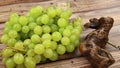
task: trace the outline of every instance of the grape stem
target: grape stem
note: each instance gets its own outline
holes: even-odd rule
[[[22,51],[23,52],[27,52],[24,50],[19,50],[12,47],[6,47],[9,48],[13,49],[14,52]],[[1,56],[1,51],[0,54]]]
[[[109,42],[107,42],[108,44],[115,48],[120,50],[120,46],[117,46]]]

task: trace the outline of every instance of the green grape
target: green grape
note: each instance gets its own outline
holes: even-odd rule
[[[31,41],[34,43],[40,43],[41,41],[41,39],[39,35],[35,34],[34,33],[31,37]]]
[[[5,65],[7,60],[9,59],[4,57],[2,59],[2,64],[4,64]]]
[[[51,40],[51,35],[47,33],[45,34],[43,34],[41,39],[43,40],[41,41],[50,40]]]
[[[11,25],[9,21],[5,22],[5,27],[11,27]]]
[[[70,39],[68,37],[64,37],[61,39],[61,43],[64,45],[69,45],[70,43]]]
[[[42,25],[41,20],[41,16],[37,18],[36,22],[38,25]]]
[[[39,55],[35,55],[34,58],[37,64],[40,63],[41,60],[41,56]]]
[[[27,17],[23,16],[22,15],[19,19],[19,23],[22,25],[27,25],[28,24],[28,20]]]
[[[62,34],[63,34],[64,28],[59,28],[59,32]]]
[[[13,62],[13,58],[9,58],[8,60],[7,58],[6,64],[6,68],[15,68],[16,65],[14,61]]]
[[[10,24],[12,25],[16,23],[18,23],[19,18],[18,14],[14,13],[13,12],[10,16]]]
[[[53,53],[53,56],[49,58],[51,61],[56,61],[58,59],[58,55],[55,50]]]
[[[22,51],[24,50],[24,47],[23,42],[18,41],[18,42],[15,43],[14,48],[14,49]]]
[[[80,42],[79,40],[80,39],[76,40],[75,45],[75,47],[79,46]]]
[[[64,46],[60,44],[59,43],[57,50],[56,50],[58,54],[62,55],[63,54],[67,51],[66,50],[65,46]]]
[[[57,15],[60,16],[63,11],[61,7],[62,6],[57,6],[56,9]]]
[[[13,49],[7,48],[6,48],[2,50],[2,57],[6,58],[10,58],[9,57],[14,55]]]
[[[66,46],[66,51],[69,52],[73,52],[75,48],[75,46],[71,44],[71,45]]]
[[[29,23],[35,22],[35,19],[33,17],[29,16],[27,18]]]
[[[31,41],[30,39],[25,39],[23,43],[23,44],[27,46],[30,45]]]
[[[10,16],[10,18],[15,17],[19,18],[18,17],[20,16],[16,13],[12,13]]]
[[[59,18],[57,22],[58,26],[62,28],[65,28],[68,24],[67,20],[66,20],[63,18]]]
[[[29,25],[28,25],[30,30],[32,30],[38,25],[35,23],[29,23]]]
[[[69,25],[65,28],[71,30],[73,29],[73,26],[71,25]]]
[[[62,13],[61,13],[60,17],[66,19],[68,19],[72,14],[73,13],[69,10],[66,10]]]
[[[43,8],[40,6],[35,7],[31,8],[29,14],[30,12],[30,16],[33,16],[31,17],[36,18],[42,14]]]
[[[71,30],[69,29],[65,29],[63,32],[63,36],[69,37],[71,34]]]
[[[71,35],[70,38],[71,43],[75,43],[77,39],[77,36],[75,35]]]
[[[45,26],[42,26],[43,32],[46,33],[50,33],[51,32],[51,28],[47,25],[43,25]]]
[[[24,64],[26,68],[35,68],[36,64],[35,59],[32,57],[25,57],[25,59]]]
[[[55,41],[57,41],[61,40],[62,36],[61,33],[57,32],[53,32],[55,33],[52,33],[52,39]]]
[[[83,26],[81,25],[82,19],[80,18],[76,18],[76,19],[73,24],[75,28],[76,27],[78,26],[79,27]]]
[[[9,27],[5,27],[3,31],[4,34],[8,34],[9,32],[12,28],[10,25]]]
[[[82,33],[82,27],[81,27],[77,26],[79,27],[74,27],[79,30],[80,34]]]
[[[33,49],[35,46],[35,44],[34,43],[30,43],[28,46],[29,49]]]
[[[24,64],[17,64],[16,68],[25,68]]]
[[[53,43],[49,40],[45,40],[45,42],[44,40],[42,44],[46,47],[44,48],[51,48],[52,44]]]
[[[51,44],[52,42],[51,49],[55,50],[57,47],[57,42],[53,41],[52,40]]]
[[[6,21],[4,25],[6,26],[4,27],[8,27],[11,26],[10,22],[8,21]]]
[[[56,14],[57,14],[55,9],[53,7],[49,7],[47,13],[48,16],[52,18],[56,16]]]
[[[22,29],[23,34],[24,33],[28,33],[29,31],[29,27],[27,26],[23,26]]]
[[[34,33],[40,35],[42,34],[42,27],[40,26],[36,26],[34,29]]]
[[[28,55],[26,56],[33,57],[35,54],[33,49],[29,49],[26,54]]]
[[[50,19],[49,20],[49,16],[45,14],[41,17],[41,23],[44,24],[48,24]]]
[[[24,58],[23,54],[19,53],[16,53],[13,57],[14,62],[17,64],[22,64],[24,62]]]
[[[79,29],[75,28],[72,30],[72,34],[78,36],[79,38],[80,35],[80,33]]]
[[[22,30],[21,29],[21,25],[18,23],[13,25],[13,30],[18,31]]]
[[[73,25],[74,25],[74,28],[78,29],[81,34],[82,30],[81,18],[77,18]]]
[[[44,53],[44,56],[47,58],[51,58],[53,56],[53,52],[52,49],[48,48],[47,48]]]
[[[15,45],[16,41],[16,39],[12,38],[10,39],[9,39],[7,44],[8,44],[9,47],[13,47]]]
[[[37,54],[43,54],[45,50],[45,47],[41,44],[37,44],[34,48],[34,52]]]
[[[10,30],[8,34],[10,38],[16,38],[18,34],[17,31],[14,30]]]
[[[7,44],[8,40],[9,40],[9,36],[7,34],[3,34],[5,35],[2,35],[1,40],[2,43]]]
[[[54,24],[54,20],[55,19],[51,18],[48,24],[49,25]]]
[[[69,17],[72,15],[72,11],[70,9],[65,11],[68,13]]]
[[[49,27],[51,27],[51,32],[59,31],[57,30],[59,29],[57,25],[53,24]]]

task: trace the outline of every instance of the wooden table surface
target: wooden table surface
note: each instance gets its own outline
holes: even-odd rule
[[[34,0],[30,0],[29,3],[26,3],[26,1],[20,0],[23,2],[19,3],[18,4],[17,0],[16,1],[17,4],[13,4],[13,2],[11,2],[16,0],[9,0],[10,1],[7,4],[6,1],[8,1],[8,0],[2,0],[0,3],[1,7],[0,5],[0,35],[2,35],[2,31],[4,27],[4,23],[7,19],[8,21],[9,16],[11,12],[16,12],[21,15],[27,14],[26,13],[31,7],[39,5],[46,7],[52,5],[56,5],[58,4],[65,8],[67,2],[70,2],[71,4],[71,10],[73,11],[73,15],[72,18],[76,18],[74,17],[79,16],[83,19],[82,23],[85,24],[89,19],[94,17],[99,18],[102,16],[108,16],[113,17],[115,21],[114,26],[110,32],[109,39],[109,41],[113,44],[117,46],[120,46],[120,15],[120,0],[53,0],[42,2],[38,2],[38,0],[32,1]],[[58,61],[45,64],[37,65],[37,68],[92,68],[90,64],[85,58],[86,57],[76,57],[74,58],[63,60]],[[106,49],[111,52],[111,53],[115,59],[116,61],[113,65],[108,68],[120,68],[120,50],[116,49],[113,47],[109,45],[105,45],[108,47]],[[91,31],[89,28],[88,30],[84,30],[81,36],[82,38],[86,36],[86,34],[87,34]],[[2,65],[1,60],[2,60],[0,57],[0,68],[6,68]],[[0,50],[4,48],[5,46],[6,45],[0,44]],[[44,0],[39,0],[42,1]]]

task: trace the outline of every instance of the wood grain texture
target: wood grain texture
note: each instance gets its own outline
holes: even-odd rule
[[[47,1],[49,0],[0,0],[0,6],[8,5],[13,4],[21,3],[25,3],[36,2]]]
[[[120,18],[120,9],[119,11],[120,7],[120,3],[119,5],[120,1],[118,0],[105,0],[103,3],[103,0],[79,0],[81,1],[77,0],[76,1],[72,0],[59,0],[61,1],[57,0],[54,0],[50,1],[43,2],[31,3],[24,3],[9,5],[5,6],[1,6],[0,9],[1,10],[0,13],[0,22],[6,22],[4,21],[8,20],[10,13],[15,12],[16,12],[21,15],[27,14],[26,13],[31,7],[40,5],[41,6],[47,7],[51,5],[51,6],[55,5],[59,5],[58,4],[62,6],[63,8],[65,7],[67,2],[70,2],[71,4],[71,9],[73,12],[74,14],[75,12],[75,16],[78,15],[76,16],[80,16],[82,17],[84,22],[88,21],[89,18],[98,17],[105,16],[109,16],[113,17],[116,21],[117,22],[119,22],[120,20],[117,18]],[[13,8],[14,7],[16,8]]]
[[[31,7],[40,5],[41,6],[47,7],[50,6],[58,5],[58,4],[62,6],[64,9],[65,7],[67,2],[70,2],[71,4],[71,9],[73,13],[73,16],[70,18],[75,18],[77,16],[78,18],[78,16],[82,17],[83,21],[82,23],[84,24],[91,18],[96,17],[98,18],[102,16],[109,16],[113,17],[115,21],[114,26],[110,32],[109,39],[110,37],[109,41],[113,44],[117,46],[120,46],[119,42],[120,38],[120,29],[119,31],[120,25],[120,0],[104,0],[106,1],[100,0],[51,0],[51,1],[31,3],[24,3],[26,2],[22,3],[9,5],[4,6],[0,6],[0,35],[1,37],[4,26],[4,22],[8,20],[10,13],[15,12],[16,12],[20,15],[22,15],[26,14]],[[91,64],[83,57],[78,57],[78,55],[74,55],[74,51],[73,53],[64,55],[65,56],[71,56],[72,58],[73,59],[59,60],[61,61],[52,62],[50,63],[37,65],[37,68],[93,68],[89,65]],[[117,49],[116,49],[109,45],[107,45],[106,49],[111,52],[111,53],[115,59],[116,60],[115,64],[114,64],[108,68],[120,68],[120,51]],[[91,29],[87,29],[86,31],[85,29],[81,35],[82,38],[84,38],[88,33],[92,31]],[[5,68],[1,62],[1,56],[0,59],[0,68]],[[4,46],[6,45],[0,44],[0,45],[0,50],[7,46]],[[15,0],[10,0],[13,1]],[[13,8],[14,7],[16,8]]]
[[[49,63],[47,64],[38,65],[36,68],[92,68],[89,62],[83,57],[79,58],[80,57],[78,57],[71,59],[62,61]],[[117,62],[114,62],[116,63],[109,67],[110,68],[120,68],[120,64],[119,66],[120,62],[120,57],[119,59],[120,55],[119,53],[120,53],[120,52],[112,52],[110,53],[112,54],[114,58],[119,58],[114,60]]]

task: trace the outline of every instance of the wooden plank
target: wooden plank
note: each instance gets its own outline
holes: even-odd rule
[[[81,1],[77,0],[76,1],[72,0],[65,0],[67,1],[63,0],[58,1],[60,0],[51,0],[53,1],[48,1],[44,2],[40,3],[42,2],[32,3],[25,3],[10,5],[0,7],[0,22],[6,22],[4,21],[8,20],[9,16],[11,12],[16,12],[21,15],[25,14],[31,7],[39,5],[46,7],[50,6],[51,4],[51,6],[55,5],[59,5],[58,4],[63,6],[64,7],[65,7],[67,2],[70,2],[71,4],[71,11],[72,9],[73,13],[77,13],[79,14],[75,14],[84,18],[83,21],[86,21],[90,18],[95,17],[106,16],[110,16],[114,17],[117,22],[120,20],[118,18],[120,17],[119,13],[120,15],[120,9],[119,11],[120,7],[118,6],[120,6],[119,2],[120,4],[120,1],[118,0],[117,1],[111,0],[107,1],[109,0],[107,0],[103,2],[102,0],[92,1],[94,0],[79,0]],[[17,7],[15,8],[12,7]],[[96,7],[97,6],[99,7]]]
[[[115,45],[120,46],[119,42],[120,38],[120,30],[118,30],[120,27],[120,22],[119,24],[120,18],[119,20],[120,16],[120,3],[119,5],[120,1],[118,0],[107,0],[103,2],[103,0],[59,0],[61,1],[57,0],[53,0],[53,1],[40,2],[34,3],[23,3],[11,5],[3,6],[0,7],[0,22],[4,22],[8,19],[11,12],[16,12],[20,14],[21,15],[27,14],[25,13],[33,6],[41,5],[45,7],[52,5],[58,5],[56,4],[62,5],[63,8],[65,8],[67,2],[70,2],[71,4],[71,8],[74,14],[73,14],[72,18],[76,18],[74,17],[79,16],[83,18],[83,24],[87,22],[88,22],[89,19],[94,17],[109,16],[113,17],[115,19],[115,23],[114,26],[111,31],[109,37],[111,38],[109,39],[111,43]],[[43,64],[37,65],[37,68],[93,68],[89,65],[91,64],[83,57],[78,57],[74,55],[74,52],[72,55],[72,58],[72,59],[63,60],[49,63],[45,64]],[[120,68],[120,51],[119,51],[116,49],[108,45],[107,45],[106,49],[110,51],[114,57],[116,61],[115,64],[114,64],[110,67],[108,68]],[[86,30],[82,33],[81,37],[85,37],[91,30]],[[2,31],[4,27],[4,24],[0,23],[0,34],[2,34],[2,33],[1,29]],[[6,46],[2,44],[1,46],[0,44],[0,50],[4,48]],[[1,57],[0,60],[0,68],[5,68],[1,63]],[[69,53],[70,57],[71,55]],[[73,57],[77,57],[75,58],[73,58]],[[68,56],[68,55],[64,55],[67,56]],[[13,8],[14,7],[16,8]]]
[[[89,65],[91,64],[83,57],[79,58],[81,57],[76,57],[78,58],[68,59],[70,60],[65,60],[57,62],[48,63],[46,64],[39,65],[35,68],[93,68]],[[111,53],[115,59],[116,60],[115,64],[114,64],[108,68],[120,68],[120,64],[119,66],[120,62],[120,57],[119,59],[120,53],[119,55],[120,51],[116,52],[111,52]]]
[[[86,12],[96,10],[105,9],[109,8],[118,7],[120,6],[119,2],[120,4],[120,1],[118,0],[119,1],[111,0],[102,2],[104,1],[102,0],[96,0],[98,1],[90,0],[59,0],[61,1],[57,0],[52,0],[50,1],[43,2],[31,3],[24,3],[9,5],[5,6],[1,6],[0,9],[2,9],[0,12],[7,12],[16,11],[14,10],[19,11],[25,11],[30,10],[27,8],[34,6],[40,5],[45,7],[48,6],[52,5],[50,6],[54,5],[52,6],[56,5],[60,5],[64,7],[66,6],[66,3],[70,2],[71,4],[71,8],[73,11],[74,12]],[[25,7],[23,9],[19,7]],[[12,7],[16,7],[17,8],[12,8]],[[96,7],[97,6],[99,7]],[[27,9],[24,9],[25,8]]]
[[[37,2],[46,1],[48,0],[1,0],[0,2],[0,6],[8,5],[13,4],[20,3],[24,3]]]

